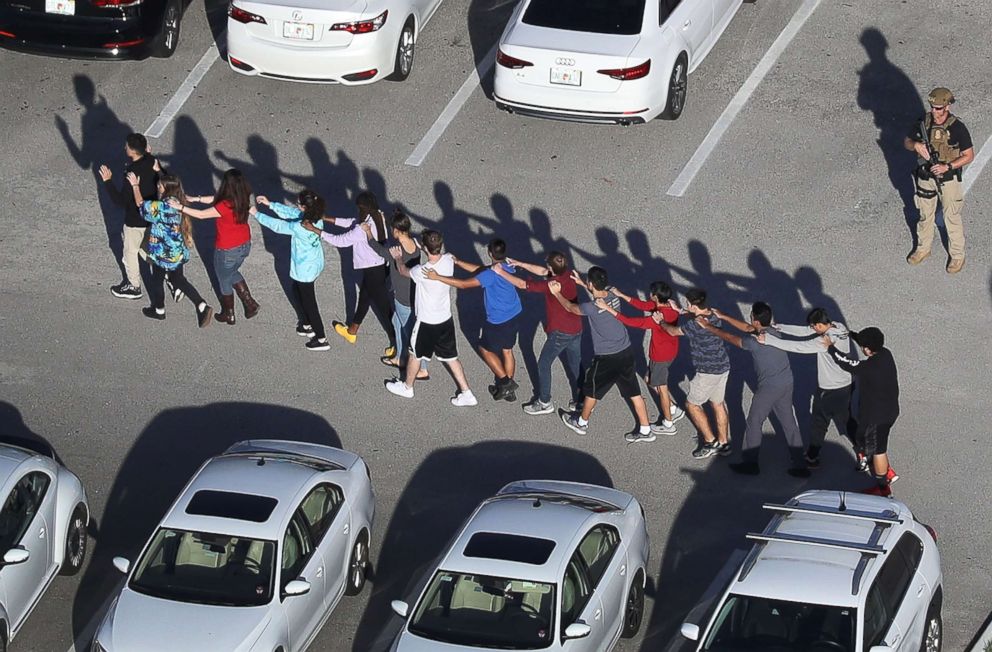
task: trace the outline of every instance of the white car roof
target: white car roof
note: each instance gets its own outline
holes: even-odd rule
[[[0,444],[0,485],[1,487],[19,466],[36,454],[16,446]]]

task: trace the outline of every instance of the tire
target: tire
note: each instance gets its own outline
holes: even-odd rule
[[[942,648],[942,635],[943,633],[941,611],[939,605],[932,605],[927,616],[927,621],[925,626],[923,639],[921,643],[920,652],[939,652]]]
[[[369,555],[368,532],[363,530],[355,541],[349,562],[346,589],[346,595],[353,596],[360,594],[365,586],[368,573]]]
[[[63,561],[59,574],[69,576],[76,575],[81,569],[85,561],[88,546],[87,523],[87,513],[84,505],[80,504],[74,509],[67,528]]]
[[[153,48],[153,56],[160,58],[168,58],[173,55],[177,47],[181,31],[182,11],[181,0],[169,0],[164,10],[161,27]]]
[[[415,53],[415,36],[414,23],[412,18],[408,18],[402,30],[398,42],[394,62],[394,70],[389,80],[401,82],[406,80],[410,75],[413,69]]]
[[[643,620],[644,608],[644,584],[642,571],[638,571],[630,587],[625,605],[624,617],[621,636],[628,639],[636,636],[641,626]]]
[[[685,104],[687,93],[687,57],[683,52],[677,59],[669,79],[667,96],[665,108],[660,117],[666,120],[677,120],[682,114]]]

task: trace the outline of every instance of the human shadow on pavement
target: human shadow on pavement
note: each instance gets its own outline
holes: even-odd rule
[[[589,454],[565,447],[524,441],[484,441],[470,446],[445,448],[434,451],[418,466],[403,490],[390,518],[380,545],[369,603],[358,626],[352,646],[353,652],[379,652],[387,649],[403,622],[391,612],[390,603],[395,598],[415,602],[419,585],[426,579],[426,574],[480,502],[493,495],[508,482],[529,479],[547,479],[576,481],[611,487],[611,477],[603,465]]]
[[[902,69],[888,59],[888,41],[879,29],[871,27],[864,29],[859,39],[869,58],[868,63],[858,71],[859,81],[857,100],[859,108],[872,112],[879,133],[876,141],[884,156],[890,182],[901,198],[904,221],[911,235],[914,249],[916,244],[915,226],[918,220],[918,213],[914,201],[915,189],[912,174],[917,162],[916,154],[905,149],[904,141],[913,123],[923,117],[925,109],[915,84]]]
[[[688,650],[693,646],[679,637],[679,629],[686,616],[703,596],[703,592],[735,550],[750,548],[745,536],[748,532],[761,531],[771,518],[771,513],[761,507],[766,502],[781,503],[806,490],[819,489],[857,491],[868,487],[871,482],[854,470],[855,462],[850,450],[829,440],[822,450],[823,464],[810,479],[800,480],[788,476],[785,471],[789,464],[787,449],[778,436],[778,441],[766,441],[761,451],[761,474],[757,476],[737,476],[730,471],[722,458],[714,458],[701,462],[689,462],[692,466],[681,471],[692,480],[692,487],[673,520],[667,539],[653,548],[653,558],[660,562],[653,589],[653,602],[642,626],[641,652],[657,652],[665,650]],[[706,624],[704,620],[699,624],[702,630]]]
[[[100,522],[101,527],[74,600],[72,620],[74,640],[79,640],[94,619],[102,616],[97,610],[120,584],[122,576],[115,571],[111,561],[115,555],[133,560],[179,493],[199,467],[209,458],[222,452],[235,442],[248,439],[288,439],[341,447],[341,441],[336,431],[323,417],[291,407],[249,402],[224,402],[195,407],[182,407],[162,411],[153,418],[139,435],[119,466],[107,496]]]
[[[22,414],[13,404],[0,400],[0,443],[14,445],[54,459],[58,463],[64,465],[53,446],[44,438],[33,431],[24,423]]]

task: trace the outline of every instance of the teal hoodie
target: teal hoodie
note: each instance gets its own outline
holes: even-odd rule
[[[266,207],[279,217],[272,217],[258,212],[254,215],[260,224],[277,233],[291,236],[291,253],[290,278],[300,282],[314,282],[324,268],[324,254],[320,236],[305,229],[301,223],[302,212],[297,207],[273,202]],[[314,224],[319,228],[324,228],[321,220]]]

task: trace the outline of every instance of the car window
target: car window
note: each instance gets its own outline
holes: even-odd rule
[[[884,602],[881,596],[881,592],[877,585],[873,585],[867,594],[864,619],[863,649],[867,651],[871,647],[880,643],[888,628],[889,619]]]
[[[340,488],[329,484],[322,484],[313,489],[301,503],[300,510],[309,528],[311,541],[317,546],[328,530],[343,502],[343,493]]]
[[[663,25],[675,8],[680,2],[680,0],[659,0],[659,25]]]
[[[578,547],[578,552],[585,564],[588,571],[589,581],[593,590],[597,587],[604,574],[607,567],[618,547],[619,541],[619,535],[615,529],[606,525],[601,525],[594,528],[583,538]]]
[[[640,33],[644,15],[645,0],[531,0],[522,17],[523,23],[540,27],[582,32],[624,35],[636,35]]]
[[[10,492],[0,511],[0,554],[17,545],[21,540],[38,511],[46,493],[51,479],[44,473],[36,471],[29,473],[20,479]]]
[[[585,565],[577,552],[570,561],[566,569],[562,584],[561,613],[561,631],[563,635],[566,628],[577,620],[588,601],[592,591],[586,572]]]
[[[855,652],[855,637],[856,610],[846,607],[794,602],[762,597],[730,594],[716,615],[701,649],[707,652],[779,651],[800,652]]]
[[[307,562],[312,552],[312,546],[307,525],[298,512],[293,517],[286,531],[283,542],[280,589],[284,589],[289,582],[298,579],[300,573]]]
[[[907,566],[904,556],[898,550],[898,546],[888,556],[878,574],[874,584],[879,589],[882,601],[891,620],[897,612],[899,607],[915,572]]]
[[[895,547],[896,551],[903,555],[905,561],[910,571],[910,576],[915,573],[919,566],[923,552],[923,545],[920,539],[911,533],[907,532],[902,537]]]

